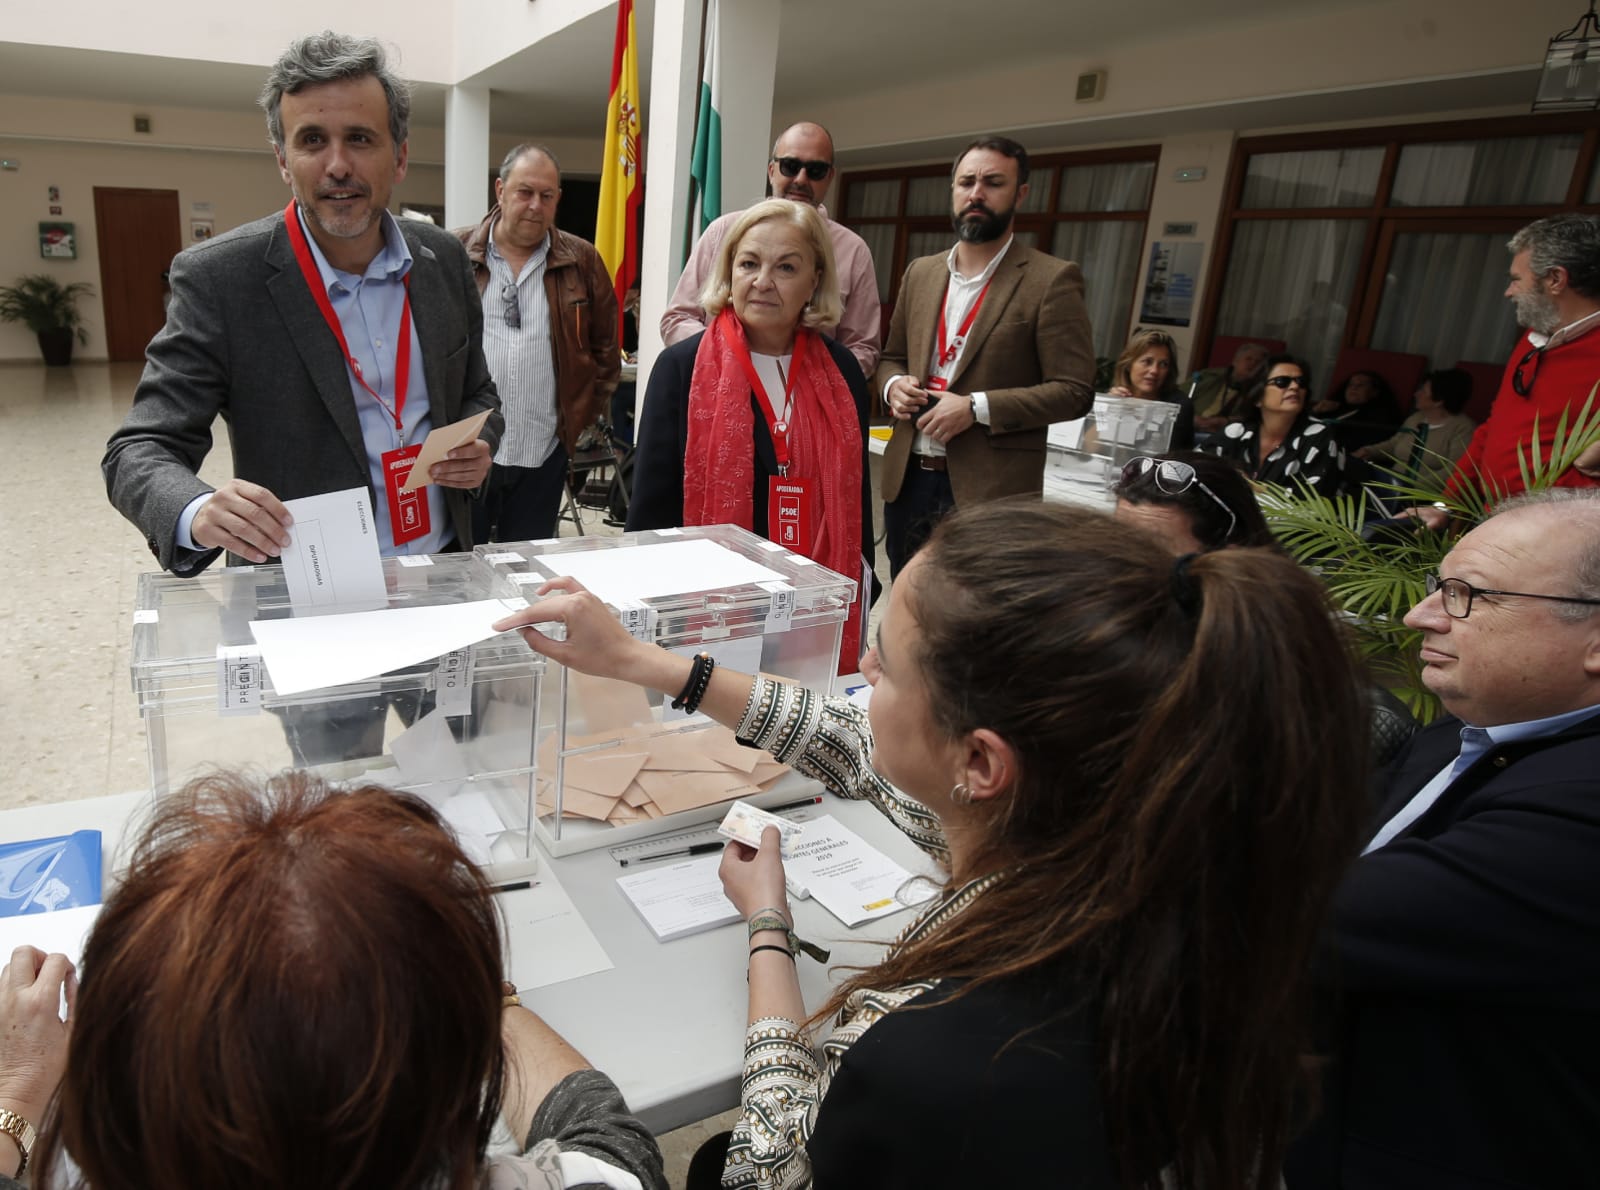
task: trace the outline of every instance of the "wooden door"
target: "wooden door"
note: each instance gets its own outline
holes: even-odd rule
[[[164,323],[164,274],[182,245],[178,191],[164,190],[94,187],[97,236],[108,355],[111,361],[142,361],[147,344]]]

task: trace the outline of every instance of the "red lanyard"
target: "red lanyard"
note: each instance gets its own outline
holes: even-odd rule
[[[395,372],[395,404],[393,408],[365,381],[360,364],[351,353],[340,322],[333,308],[310,248],[309,242],[297,214],[295,201],[291,200],[284,214],[287,233],[295,256],[318,308],[335,337],[358,384],[374,398],[392,417],[402,445],[404,441],[403,412],[408,388],[411,350],[411,314],[409,300],[409,273],[404,277],[405,294],[396,349]]]
[[[801,370],[811,336],[809,330],[797,329],[789,376],[785,380],[783,411],[781,416],[775,415],[773,403],[754,365],[747,343],[742,335],[732,336],[738,357],[753,391],[765,398],[761,403],[772,438],[780,476],[787,476],[790,459],[788,444],[790,402],[796,378]]]
[[[964,344],[965,339],[975,320],[992,281],[992,277],[984,285],[976,300],[959,327],[955,340],[947,343],[946,337],[947,331],[945,310],[948,304],[950,282],[947,282],[946,294],[940,306],[937,328],[938,340],[938,367],[942,369],[950,366],[955,362]]]

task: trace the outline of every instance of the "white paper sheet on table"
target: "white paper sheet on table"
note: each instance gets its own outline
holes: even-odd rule
[[[490,625],[526,604],[513,599],[370,611],[299,618],[251,621],[250,625],[277,694],[281,696],[358,681],[435,657],[497,635]]]
[[[292,606],[298,611],[334,608],[345,612],[387,607],[388,597],[369,491],[363,487],[285,501],[295,521],[290,529],[291,545],[280,555]]]
[[[507,958],[511,979],[522,992],[612,969],[614,965],[547,864],[542,864],[534,888],[496,894],[495,898],[505,918],[512,941]]]
[[[8,962],[13,951],[20,946],[33,946],[44,952],[65,954],[75,967],[79,966],[87,936],[102,908],[99,904],[47,912],[0,917],[0,965]],[[64,996],[59,1010],[64,1020],[66,1010]]]
[[[693,539],[649,545],[545,554],[538,557],[538,565],[557,575],[573,577],[604,602],[611,603],[718,589],[764,581],[788,581],[782,575],[710,540]]]

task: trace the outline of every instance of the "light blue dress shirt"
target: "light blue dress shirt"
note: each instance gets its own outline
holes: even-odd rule
[[[422,489],[428,501],[430,532],[405,544],[394,545],[381,458],[389,450],[422,442],[432,428],[428,389],[413,311],[409,381],[402,417],[404,443],[394,424],[396,343],[406,296],[405,279],[414,262],[395,219],[386,211],[382,215],[384,245],[362,275],[343,272],[330,265],[309,231],[306,238],[349,349],[366,381],[383,398],[383,405],[362,387],[347,364],[347,374],[366,449],[380,551],[385,556],[438,553],[456,537],[440,486],[433,483]],[[179,546],[198,550],[191,533],[193,518],[212,494],[206,493],[192,501],[181,514],[176,534]]]
[[[1461,750],[1457,758],[1450,762],[1386,823],[1363,850],[1363,855],[1383,847],[1425,813],[1456,778],[1493,747],[1510,743],[1553,736],[1572,726],[1600,713],[1600,706],[1591,706],[1547,718],[1484,728],[1463,724],[1460,730]]]

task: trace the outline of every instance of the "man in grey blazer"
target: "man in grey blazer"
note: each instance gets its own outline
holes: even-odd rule
[[[328,33],[295,41],[275,65],[261,96],[282,176],[294,194],[290,208],[197,245],[174,258],[167,324],[152,342],[130,414],[109,442],[102,466],[112,503],[140,529],[162,566],[178,575],[197,575],[226,548],[237,561],[264,562],[288,544],[285,500],[364,485],[371,490],[383,554],[430,553],[471,547],[470,495],[486,475],[504,423],[481,347],[482,309],[466,255],[453,235],[425,224],[396,221],[386,210],[389,194],[406,172],[409,94],[376,41]],[[436,465],[422,501],[389,491],[429,431],[485,409],[492,411],[479,438]],[[195,474],[212,444],[211,425],[219,414],[229,423],[235,477],[214,491]]]
[[[892,574],[897,574],[942,516],[954,505],[1042,491],[1047,425],[1084,415],[1092,402],[1095,364],[1080,267],[1015,243],[1010,231],[1014,213],[1028,193],[1028,157],[1025,148],[1010,138],[989,135],[974,142],[957,158],[952,173],[952,217],[958,240],[950,253],[915,259],[905,273],[875,380],[895,421],[882,472],[887,548]]]

